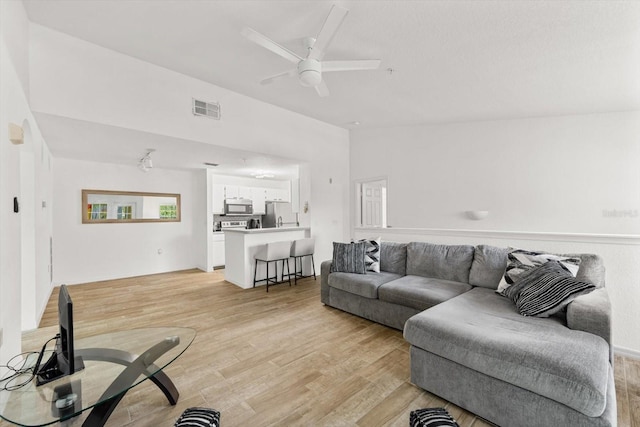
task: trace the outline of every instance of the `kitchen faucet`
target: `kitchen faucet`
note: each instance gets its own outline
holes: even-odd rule
[[[282,216],[279,216],[277,220],[277,225],[278,227],[282,227],[283,225],[283,221]]]

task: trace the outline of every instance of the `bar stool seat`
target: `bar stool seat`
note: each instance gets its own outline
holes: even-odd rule
[[[287,271],[286,275],[288,278],[289,285],[291,286],[289,261],[290,255],[291,241],[280,241],[265,244],[255,255],[255,265],[253,287],[255,287],[257,283],[265,281],[266,283],[266,291],[268,292],[269,288],[269,284],[276,284],[283,283],[285,275],[284,270],[285,261],[286,261]],[[266,278],[257,280],[258,261],[266,263]],[[269,263],[275,263],[275,276],[269,276]],[[277,262],[282,261],[281,281],[278,281],[278,273]]]
[[[313,256],[315,247],[315,238],[304,238],[293,241],[291,247],[290,256],[294,258],[294,282],[297,286],[297,279],[302,278],[311,277],[311,275],[303,275],[303,261],[304,257],[311,257],[314,279],[316,279],[315,265]],[[298,271],[298,265],[299,264],[300,268]]]

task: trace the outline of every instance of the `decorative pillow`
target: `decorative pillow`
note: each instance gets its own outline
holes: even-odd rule
[[[410,427],[459,427],[458,424],[444,408],[426,408],[424,409],[415,410],[410,413]]]
[[[511,249],[508,254],[507,266],[504,275],[499,284],[497,290],[498,294],[505,295],[504,291],[518,280],[518,277],[526,271],[546,263],[547,261],[552,260],[558,261],[575,277],[579,268],[581,260],[579,257],[566,257],[540,252],[530,251],[519,249]]]
[[[380,273],[380,246],[381,238],[379,237],[375,239],[363,239],[359,241],[366,243],[365,253],[365,257],[366,271],[370,271]]]
[[[193,407],[185,410],[175,423],[173,427],[220,427],[220,412],[207,408]]]
[[[516,304],[521,291],[526,286],[528,286],[538,280],[539,276],[547,272],[555,273],[562,276],[569,275],[571,274],[566,268],[566,267],[556,261],[549,261],[545,263],[525,271],[517,277],[517,281],[502,292],[502,295],[510,299]],[[557,271],[556,266],[561,266],[562,271]]]
[[[333,242],[333,258],[331,268],[331,272],[341,272],[365,274],[366,270],[365,261],[365,252],[366,246],[365,242],[349,243],[341,243]]]
[[[595,285],[575,279],[561,262],[553,260],[523,273],[515,284],[504,291],[516,304],[519,313],[525,316],[548,317],[561,310],[577,297],[595,290]]]

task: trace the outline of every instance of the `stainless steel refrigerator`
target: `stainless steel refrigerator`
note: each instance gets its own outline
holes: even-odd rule
[[[266,202],[266,212],[262,219],[262,228],[272,228],[280,226],[284,226],[289,227],[298,225],[297,215],[292,212],[291,203],[285,202]]]

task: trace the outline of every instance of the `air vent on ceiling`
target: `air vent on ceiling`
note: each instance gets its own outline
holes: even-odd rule
[[[197,116],[203,116],[219,120],[221,115],[220,112],[220,104],[203,101],[195,99],[192,99],[192,113]]]

